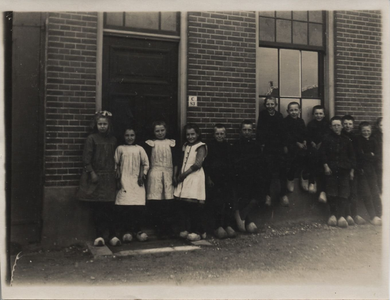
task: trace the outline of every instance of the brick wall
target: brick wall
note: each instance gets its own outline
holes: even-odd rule
[[[46,72],[47,70],[46,85],[46,135],[45,158],[45,186],[78,185],[80,175],[82,150],[87,133],[87,128],[95,109],[96,60],[97,18],[97,13],[69,12],[65,13],[49,13],[48,20],[48,42]]]
[[[357,124],[362,121],[367,121],[374,122],[377,117],[381,116],[382,103],[382,76],[381,25],[381,15],[379,11],[336,11],[335,16],[335,108],[337,115],[351,114],[356,117]]]
[[[188,95],[198,96],[198,107],[188,107],[187,121],[198,123],[209,138],[215,123],[223,123],[227,125],[230,139],[237,137],[240,122],[244,119],[255,120],[255,114],[256,84],[255,80],[256,74],[255,70],[256,66],[256,25],[254,12],[189,12],[188,17]]]

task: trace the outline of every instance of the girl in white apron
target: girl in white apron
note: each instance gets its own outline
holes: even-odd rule
[[[174,192],[174,196],[178,199],[184,219],[180,236],[189,240],[194,241],[199,240],[206,237],[202,222],[203,212],[203,207],[206,199],[205,182],[205,174],[202,166],[203,162],[207,155],[207,145],[201,141],[201,133],[199,127],[195,124],[187,124],[184,129],[187,142],[183,146],[182,150],[183,158],[182,164],[179,175],[177,177],[178,184]]]

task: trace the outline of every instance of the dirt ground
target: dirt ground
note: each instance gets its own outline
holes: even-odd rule
[[[186,285],[225,285],[229,284],[278,285],[310,284],[317,285],[333,284],[364,285],[379,285],[386,279],[382,274],[382,243],[381,228],[369,225],[350,227],[346,229],[334,228],[318,223],[299,223],[286,226],[266,226],[260,233],[253,235],[243,234],[234,239],[217,240],[211,237],[207,240],[213,245],[196,251],[125,257],[110,257],[94,260],[86,247],[74,246],[56,251],[40,250],[30,253],[22,253],[13,273],[13,286],[54,285],[58,284],[65,285],[103,286],[108,285],[140,285],[159,284],[179,286]]]

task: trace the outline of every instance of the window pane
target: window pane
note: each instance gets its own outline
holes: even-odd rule
[[[318,53],[314,52],[302,51],[302,97],[309,98],[316,98],[319,96],[318,77]]]
[[[312,22],[317,22],[322,23],[323,21],[323,15],[322,11],[309,11],[309,21]]]
[[[295,98],[281,98],[279,102],[279,112],[282,113],[283,117],[286,117],[288,115],[287,110],[288,104],[291,102],[296,102],[300,103],[300,99],[299,98],[293,99]]]
[[[300,50],[293,50],[281,49],[280,52],[280,96],[292,96],[301,97],[300,71]]]
[[[283,20],[277,20],[276,23],[276,41],[279,42],[287,43],[291,43],[291,21]]]
[[[309,45],[316,46],[322,46],[323,44],[323,34],[322,29],[323,25],[317,24],[313,24],[309,23]]]
[[[301,22],[293,22],[293,43],[296,44],[302,44],[307,45],[307,23]]]
[[[175,12],[161,12],[161,30],[172,31],[177,31],[177,13]]]
[[[312,108],[317,105],[321,105],[321,100],[317,99],[302,99],[302,111],[301,116],[303,120],[304,120],[306,125],[313,119],[312,112]]]
[[[293,18],[294,20],[298,20],[307,21],[307,11],[293,11]]]
[[[259,33],[259,37],[260,41],[270,41],[274,42],[275,40],[275,20],[270,18],[264,18],[260,17],[259,23],[260,28]]]
[[[274,17],[275,15],[274,11],[261,11],[260,10],[259,15],[262,16]]]
[[[260,95],[271,95],[276,97],[280,96],[278,94],[278,50],[273,48],[260,48],[259,53],[259,61],[258,65],[259,79],[259,89]]]
[[[125,26],[128,27],[138,28],[145,29],[151,29],[158,30],[159,28],[159,13],[157,12],[146,12],[148,13],[140,12],[126,12],[125,15]]]
[[[291,19],[291,11],[277,11],[276,13],[276,17],[278,18]]]
[[[117,26],[123,26],[123,13],[121,12],[117,13],[111,12],[110,13],[106,13],[106,25]]]

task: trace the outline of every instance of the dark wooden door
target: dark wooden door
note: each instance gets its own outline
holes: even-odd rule
[[[177,120],[178,56],[178,44],[174,42],[158,41],[121,37],[105,36],[103,51],[103,99],[102,104],[103,108],[112,112],[115,133],[121,143],[124,130],[130,126],[135,127],[137,134],[137,142],[139,143],[152,136],[151,124],[157,120],[164,120],[168,125],[171,137],[177,134]]]
[[[44,133],[43,128],[44,124],[43,87],[43,67],[45,42],[45,35],[43,31],[45,19],[41,13],[27,13],[19,12],[13,14],[12,43],[12,88],[11,113],[6,116],[11,118],[11,191],[11,241],[19,243],[37,242],[40,240],[42,212],[43,184],[43,165]]]

